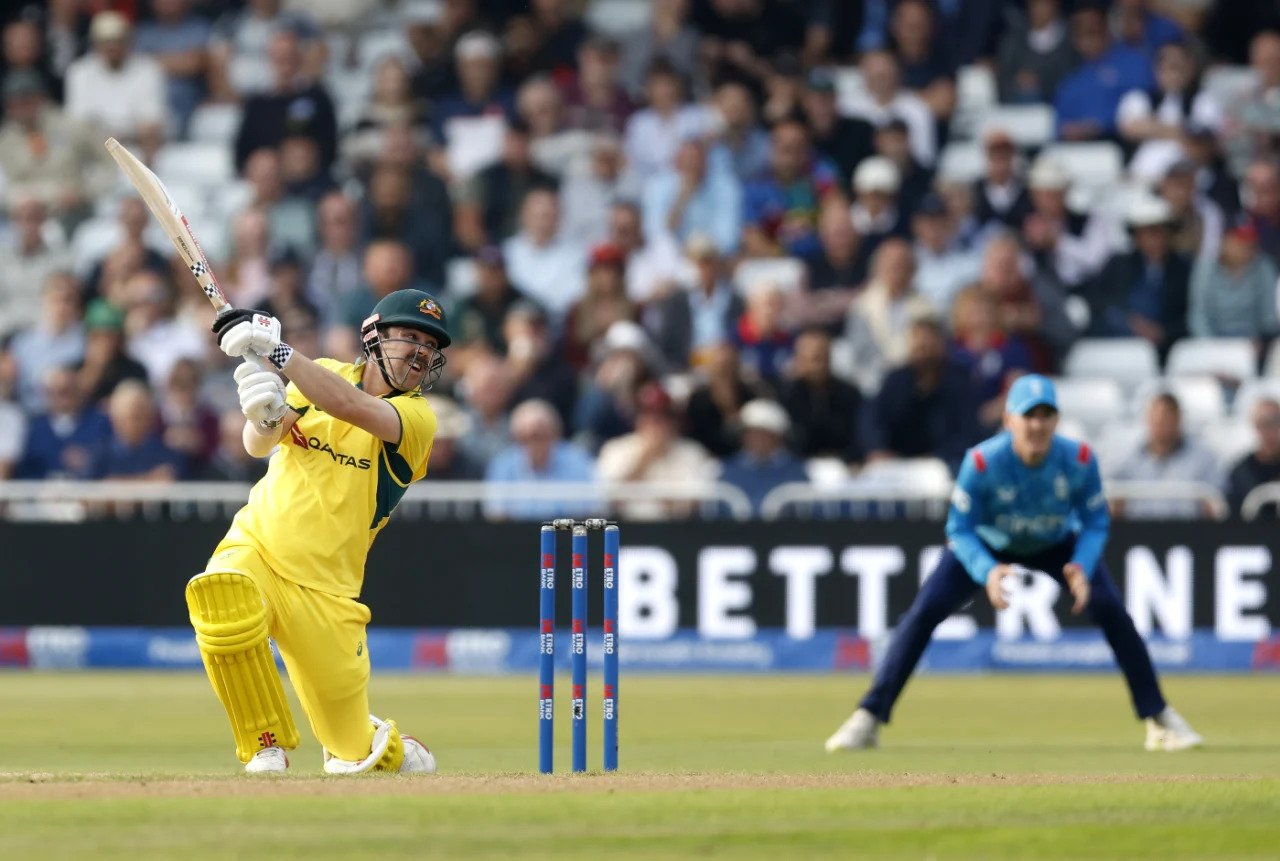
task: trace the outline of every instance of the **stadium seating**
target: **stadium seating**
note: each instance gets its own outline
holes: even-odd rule
[[[1056,380],[1058,403],[1063,416],[1082,423],[1089,431],[1096,431],[1108,421],[1124,414],[1124,394],[1119,384],[1105,377],[1091,378],[1068,377]]]
[[[978,126],[978,136],[981,137],[989,131],[997,129],[1005,131],[1020,148],[1027,149],[1038,149],[1053,139],[1054,134],[1055,112],[1051,105],[1044,104],[1031,105],[1002,105],[985,112]]]
[[[206,141],[178,142],[166,143],[156,155],[154,168],[158,175],[163,176],[167,185],[175,185],[186,183],[208,189],[212,189],[233,179],[235,175],[230,148],[223,144]]]
[[[590,29],[616,37],[622,37],[637,30],[647,27],[652,16],[652,8],[649,0],[596,0],[587,6],[586,21]]]
[[[1175,344],[1169,354],[1166,370],[1170,376],[1208,374],[1241,380],[1256,376],[1257,357],[1253,342],[1247,338],[1197,338],[1182,340]]]
[[[1221,384],[1211,376],[1196,375],[1165,378],[1155,378],[1145,381],[1134,393],[1132,407],[1135,418],[1141,414],[1151,397],[1161,392],[1168,392],[1178,400],[1185,423],[1189,428],[1199,430],[1226,417],[1226,406]]]
[[[803,289],[806,277],[805,266],[801,260],[794,258],[749,258],[739,263],[734,270],[734,282],[738,292],[745,297],[755,285],[765,281],[774,283],[785,292],[796,293]]]
[[[1064,372],[1067,377],[1108,377],[1130,390],[1144,380],[1160,375],[1157,352],[1150,343],[1140,338],[1119,338],[1115,339],[1082,339],[1074,345],[1066,358]]]
[[[1089,189],[1113,187],[1120,181],[1123,171],[1123,154],[1118,145],[1110,142],[1092,142],[1088,143],[1056,143],[1045,148],[1046,153],[1057,159],[1071,177],[1073,185]]]
[[[1201,439],[1216,455],[1220,467],[1225,471],[1229,469],[1252,450],[1256,444],[1256,435],[1249,422],[1236,419],[1224,419],[1207,426]]]
[[[1254,404],[1259,399],[1268,397],[1280,402],[1280,379],[1270,378],[1262,378],[1244,381],[1236,393],[1232,403],[1232,414],[1239,419],[1247,419]]]
[[[943,148],[939,158],[938,172],[943,179],[955,182],[972,183],[981,177],[985,169],[984,154],[980,144],[970,141],[952,141]]]
[[[225,147],[230,145],[234,140],[240,125],[242,112],[240,106],[228,104],[205,104],[196,109],[192,116],[189,131],[191,139],[196,142],[215,143]]]

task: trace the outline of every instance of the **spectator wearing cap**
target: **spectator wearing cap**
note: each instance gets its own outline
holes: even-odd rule
[[[954,298],[961,289],[977,281],[981,270],[981,252],[966,249],[960,241],[954,220],[940,196],[930,192],[916,211],[911,223],[913,246],[916,264],[914,279],[914,290],[924,298],[940,313],[948,313]]]
[[[589,255],[585,295],[567,311],[564,328],[564,358],[571,366],[580,370],[589,366],[592,350],[613,324],[621,320],[634,321],[637,311],[626,295],[625,274],[625,257],[621,249],[614,245],[603,243],[593,248]]]
[[[975,217],[983,227],[993,224],[1015,229],[1019,228],[1033,209],[1027,188],[1018,175],[1018,153],[1012,137],[1004,129],[991,129],[983,136],[984,160],[984,174],[974,185]]]
[[[1241,505],[1250,492],[1258,486],[1280,481],[1280,402],[1270,397],[1263,397],[1254,402],[1249,410],[1250,423],[1256,433],[1257,443],[1256,448],[1232,466],[1227,478],[1226,494],[1232,511],[1240,513]],[[1275,513],[1275,504],[1266,505],[1273,517]]]
[[[124,380],[133,379],[145,382],[147,378],[146,368],[125,353],[124,326],[125,317],[124,312],[100,297],[89,303],[84,316],[85,344],[83,360],[77,369],[77,387],[89,404],[99,404]]]
[[[308,12],[291,3],[289,9],[283,9],[283,0],[255,0],[243,7],[226,11],[215,20],[208,47],[208,78],[212,96],[218,101],[230,102],[249,95],[270,90],[272,85],[271,67],[265,61],[272,36],[277,30],[287,29],[299,35],[302,55],[302,72],[309,79],[318,79],[323,73],[327,52],[319,30]]]
[[[66,271],[54,271],[48,275],[42,285],[38,315],[32,323],[15,334],[10,345],[18,369],[17,390],[19,401],[27,411],[37,411],[43,407],[43,379],[47,371],[56,367],[75,366],[84,356],[84,332],[78,286],[73,275]]]
[[[866,419],[866,404],[859,389],[833,374],[831,364],[832,337],[825,329],[810,328],[801,332],[796,341],[792,362],[779,389],[779,399],[789,415],[792,424],[795,449],[802,457],[836,457],[848,463],[861,463],[865,457],[864,438],[864,423]]]
[[[982,253],[982,266],[977,285],[996,302],[1001,327],[1007,332],[1021,336],[1031,349],[1035,372],[1052,374],[1080,332],[1066,313],[1064,295],[1060,283],[1050,275],[1038,270],[1025,255],[1016,237],[1008,233],[1000,233],[991,238]]]
[[[633,431],[641,390],[656,378],[658,358],[645,331],[633,321],[623,320],[611,325],[594,350],[596,365],[577,405],[573,423],[580,440],[594,452],[603,442]]]
[[[1062,11],[1063,0],[1028,0],[1024,16],[1020,10],[1006,10],[1011,21],[999,43],[996,69],[999,98],[1002,103],[1041,103],[1051,101],[1060,83],[1078,64],[1079,58],[1068,36],[1068,27]]]
[[[813,145],[817,152],[831,161],[837,167],[841,185],[851,180],[858,163],[873,153],[874,126],[865,119],[842,116],[838,107],[835,80],[826,69],[814,69],[809,74],[805,91],[802,95],[801,106],[812,135]]]
[[[1033,165],[1028,178],[1033,211],[1025,219],[1022,226],[1023,241],[1034,257],[1038,268],[1046,275],[1054,277],[1068,290],[1073,290],[1100,270],[1112,251],[1111,232],[1101,214],[1081,214],[1068,209],[1067,196],[1071,180],[1062,163],[1051,155],[1041,154]]]
[[[1177,398],[1169,392],[1160,392],[1149,400],[1145,408],[1146,438],[1137,449],[1114,466],[1106,478],[1117,481],[1199,483],[1220,490],[1224,484],[1222,470],[1211,450],[1184,432],[1181,406]],[[1185,497],[1171,495],[1163,498],[1131,499],[1112,499],[1112,515],[1131,519],[1190,519],[1211,514],[1208,505]]]
[[[641,183],[672,166],[677,148],[686,140],[703,136],[709,131],[710,115],[706,109],[686,101],[683,82],[679,73],[668,63],[662,60],[655,60],[646,78],[646,95],[647,107],[634,113],[627,121],[625,135],[625,148],[629,168]]]
[[[741,410],[749,401],[765,396],[766,388],[763,384],[746,378],[737,348],[732,343],[722,342],[707,350],[697,372],[702,382],[689,394],[686,412],[690,437],[702,445],[713,457],[724,458],[739,449],[741,433]]]
[[[533,399],[545,400],[554,405],[565,427],[571,426],[578,395],[578,381],[576,376],[563,360],[552,335],[546,313],[534,303],[516,303],[508,313],[503,325],[503,336],[508,348],[504,358],[506,371],[513,387],[511,402],[518,403]]]
[[[1280,263],[1280,162],[1268,158],[1256,160],[1249,165],[1242,179],[1240,193],[1243,206],[1243,221],[1253,229],[1257,242],[1264,253],[1275,263]]]
[[[507,347],[503,334],[503,323],[508,313],[517,303],[529,301],[509,282],[501,250],[495,246],[487,246],[480,249],[475,256],[475,289],[472,294],[459,300],[450,313],[454,343],[460,347],[475,346],[497,355],[505,354]]]
[[[30,71],[37,74],[44,86],[44,90],[53,101],[60,104],[63,98],[63,80],[51,57],[51,52],[46,48],[45,37],[39,18],[21,17],[6,23],[0,36],[0,79],[18,71]],[[0,117],[4,113],[0,107]]]
[[[646,236],[643,229],[641,212],[638,203],[624,199],[612,202],[609,211],[607,241],[623,249],[627,258],[627,292],[632,301],[644,305],[659,299],[675,290],[686,269],[679,247],[665,232],[656,237]]]
[[[163,139],[167,111],[164,72],[155,59],[132,51],[130,23],[120,12],[102,11],[94,15],[88,32],[92,50],[71,63],[66,72],[65,110],[70,117],[91,123],[102,133],[116,137],[127,143],[138,143],[146,156],[153,155]]]
[[[1260,250],[1257,233],[1253,225],[1245,224],[1231,229],[1225,234],[1218,257],[1198,259],[1191,274],[1188,326],[1191,335],[1198,337],[1249,337],[1261,340],[1275,336],[1278,330],[1276,302],[1277,268],[1270,258]]]
[[[535,187],[528,192],[521,204],[520,231],[503,242],[501,246],[511,280],[520,290],[547,310],[558,323],[571,305],[584,294],[585,258],[581,247],[559,233],[559,203],[556,194],[549,189]]]
[[[1219,205],[1197,189],[1197,165],[1188,159],[1179,159],[1170,165],[1156,188],[1158,195],[1171,209],[1172,249],[1192,260],[1201,255],[1217,257],[1225,224],[1225,217]]]
[[[898,0],[893,9],[890,22],[891,43],[900,64],[903,84],[921,98],[937,120],[944,121],[951,117],[956,104],[955,65],[952,39],[941,38],[934,10],[925,0]]]
[[[769,135],[760,125],[754,96],[745,83],[735,80],[722,82],[715,90],[714,99],[715,123],[718,129],[714,144],[707,155],[713,170],[727,170],[741,183],[755,178],[768,169],[769,151]]]
[[[32,416],[22,451],[12,477],[22,479],[47,479],[83,476],[88,470],[91,454],[111,437],[111,426],[105,414],[97,409],[95,400],[86,399],[75,372],[68,367],[55,366],[46,370],[43,381],[43,411]]]
[[[385,161],[376,167],[368,183],[361,214],[362,238],[366,243],[375,240],[399,241],[411,251],[415,275],[423,281],[429,289],[440,291],[445,284],[445,265],[453,252],[453,211],[450,204],[448,189],[440,178],[420,165],[407,166]]]
[[[872,279],[850,306],[845,325],[845,335],[854,358],[855,380],[864,393],[871,394],[877,389],[887,368],[901,363],[907,356],[907,333],[912,320],[936,312],[929,301],[915,293],[913,286],[915,263],[910,244],[899,238],[892,238],[881,244],[872,259]]]
[[[1163,199],[1146,192],[1130,203],[1126,219],[1134,247],[1132,251],[1114,254],[1085,292],[1090,304],[1090,335],[1106,337],[1142,337],[1155,347],[1163,361],[1173,343],[1187,334],[1188,291],[1191,274],[1191,260],[1172,248],[1173,211]]]
[[[185,476],[182,455],[165,445],[155,398],[145,384],[130,380],[121,383],[108,399],[107,412],[111,427],[111,436],[92,450],[85,473],[76,477],[102,480],[125,479],[136,482],[168,483]]]
[[[153,17],[138,25],[134,39],[134,48],[139,54],[154,57],[165,74],[168,107],[172,114],[172,119],[180,137],[185,137],[187,124],[193,112],[205,95],[208,63],[208,45],[212,32],[210,25],[203,17],[193,14],[190,0],[152,0],[151,6]]]
[[[591,456],[574,443],[564,440],[559,417],[553,405],[541,400],[530,400],[522,403],[513,410],[511,418],[511,434],[513,442],[489,463],[484,480],[496,487],[485,505],[485,516],[490,519],[546,519],[562,516],[581,508],[565,501],[545,500],[522,500],[502,488],[503,484],[555,483],[559,482],[586,483],[592,480],[594,465]]]
[[[744,193],[744,222],[743,251],[748,256],[773,256],[779,251],[801,257],[812,255],[819,247],[816,227],[820,209],[828,195],[839,193],[837,167],[813,151],[805,124],[796,120],[786,120],[774,126],[771,133],[770,167],[766,174],[747,184]]]
[[[1064,140],[1077,141],[1106,139],[1115,136],[1117,110],[1123,95],[1132,90],[1150,91],[1155,85],[1150,60],[1144,52],[1113,42],[1108,30],[1105,10],[1091,2],[1079,4],[1071,17],[1071,41],[1082,60],[1081,65],[1063,79],[1054,95],[1057,135]]]
[[[622,136],[628,120],[635,110],[635,105],[628,93],[629,82],[624,85],[619,44],[611,39],[596,35],[585,40],[579,49],[576,74],[566,89],[566,104],[569,125],[574,128],[612,136]],[[644,78],[650,61],[646,60],[644,66],[639,69],[639,83],[629,91],[637,97],[643,94]],[[674,63],[681,74],[687,73],[685,66],[668,57]],[[633,43],[634,39],[628,39],[628,48]]]
[[[950,357],[963,363],[969,367],[979,402],[978,419],[982,437],[997,432],[1005,409],[1005,396],[1014,379],[1033,370],[1035,364],[1029,347],[1024,338],[1003,328],[998,307],[993,296],[974,285],[959,292],[950,308],[952,339],[949,349]]]
[[[307,278],[307,295],[321,310],[321,317],[327,321],[345,301],[346,297],[360,290],[361,268],[359,241],[359,214],[356,202],[342,192],[334,191],[324,196],[317,207],[316,214],[319,247],[312,258]]]
[[[743,191],[736,175],[721,162],[708,160],[705,144],[701,140],[691,139],[683,142],[677,149],[672,169],[660,171],[648,179],[643,188],[643,208],[645,232],[651,236],[666,233],[682,244],[693,234],[708,235],[722,255],[730,256],[737,250],[741,228]]]
[[[436,432],[433,440],[428,470],[426,478],[436,481],[478,481],[484,479],[486,464],[475,459],[463,444],[471,428],[470,418],[454,400],[443,395],[431,393],[425,396],[436,418]]]
[[[309,138],[314,142],[318,164],[327,173],[332,167],[337,152],[337,122],[334,104],[326,88],[305,67],[301,37],[290,29],[277,29],[267,45],[273,80],[272,88],[250,95],[244,102],[241,122],[234,144],[235,165],[238,172],[243,170],[250,155],[263,147],[277,148],[289,137],[299,136]]]
[[[902,87],[900,66],[894,55],[887,50],[872,50],[863,54],[859,66],[863,76],[865,91],[850,99],[843,106],[845,114],[863,119],[877,127],[894,117],[902,119],[909,128],[912,155],[923,165],[933,167],[937,152],[936,120],[928,105],[916,94]]]
[[[732,331],[731,339],[740,351],[744,365],[756,379],[772,385],[780,378],[790,360],[794,344],[794,330],[785,313],[787,298],[781,287],[772,281],[763,280],[750,285],[745,301],[745,309]]]
[[[48,211],[42,200],[34,196],[16,199],[9,212],[12,231],[11,241],[0,246],[0,334],[36,324],[40,314],[40,293],[48,277],[58,271],[69,269],[72,262],[70,252],[60,244],[53,244],[45,237],[50,234],[46,229]]]
[[[207,463],[191,476],[194,480],[255,483],[267,473],[268,459],[251,457],[245,449],[242,441],[245,423],[243,414],[237,409],[225,411],[218,419],[218,436],[217,445]],[[432,457],[437,454],[433,445]]]
[[[461,37],[457,42],[454,51],[458,89],[437,101],[432,110],[433,124],[433,135],[436,141],[445,144],[453,144],[457,135],[465,131],[465,119],[496,116],[509,120],[516,115],[512,94],[503,87],[500,79],[502,48],[497,39],[489,33],[481,30],[474,30]]]
[[[614,201],[636,197],[637,191],[630,176],[624,172],[625,164],[620,141],[610,134],[598,134],[592,141],[588,155],[570,165],[561,183],[560,196],[562,212],[562,229],[566,235],[578,237],[586,244],[593,245],[608,238],[611,209]]]
[[[897,170],[899,181],[896,203],[903,224],[907,224],[920,202],[930,191],[933,183],[934,171],[921,165],[913,156],[910,148],[908,128],[903,120],[894,117],[876,129],[873,137],[876,156],[888,159]]]
[[[901,177],[898,167],[885,156],[873,156],[862,161],[855,172],[852,185],[855,198],[850,208],[850,216],[861,239],[861,252],[865,259],[873,256],[877,248],[888,238],[905,236],[906,230],[903,214],[898,203],[901,186]]]
[[[688,22],[689,1],[685,0],[654,0],[647,28],[629,34],[623,43],[620,75],[622,81],[632,95],[638,97],[643,94],[646,71],[655,60],[664,59],[686,78],[691,77],[697,70],[699,31]]]
[[[1122,140],[1137,148],[1131,160],[1130,170],[1137,175],[1159,174],[1160,169],[1181,156],[1180,138],[1184,127],[1193,122],[1203,127],[1218,130],[1223,122],[1222,108],[1212,93],[1201,89],[1201,78],[1196,59],[1187,43],[1176,41],[1166,43],[1157,49],[1155,56],[1156,86],[1151,91],[1133,90],[1125,94],[1117,109],[1116,123]]]
[[[720,480],[739,488],[747,495],[755,511],[759,514],[761,502],[769,492],[782,484],[808,481],[804,464],[787,447],[786,442],[791,426],[786,410],[775,401],[757,398],[744,405],[740,414],[741,436],[741,450],[725,460]]]
[[[606,482],[645,482],[687,486],[711,483],[719,466],[699,443],[679,436],[681,419],[669,394],[655,382],[641,389],[637,399],[637,411],[634,431],[609,441],[601,448],[596,464],[596,480]],[[686,516],[693,510],[692,504],[675,501],[638,498],[620,502],[617,513],[628,519],[649,520]]]
[[[744,311],[743,302],[729,278],[725,262],[709,237],[694,234],[686,244],[686,255],[694,270],[683,282],[684,289],[671,291],[653,303],[644,313],[644,322],[658,350],[676,371],[703,364],[717,346],[727,342],[734,325]]]
[[[556,190],[559,180],[534,164],[531,153],[528,127],[521,120],[510,123],[505,133],[501,160],[476,173],[462,185],[454,200],[454,215],[457,238],[464,248],[473,249],[502,242],[518,231],[520,206],[526,195],[535,188]]]
[[[868,460],[928,457],[940,458],[955,472],[968,446],[981,437],[977,424],[979,397],[967,364],[948,357],[945,332],[937,318],[925,316],[911,322],[906,333],[905,361],[886,375],[872,403],[868,428]]]

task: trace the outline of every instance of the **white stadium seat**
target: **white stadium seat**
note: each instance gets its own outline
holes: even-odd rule
[[[968,184],[977,180],[985,173],[985,158],[983,150],[978,143],[969,141],[952,141],[943,148],[939,158],[938,174],[943,180]]]
[[[1005,131],[1020,148],[1039,148],[1054,138],[1056,114],[1052,106],[1047,104],[1034,104],[1032,105],[1002,105],[985,112],[978,126],[978,137],[982,138],[989,130],[998,129]]]
[[[594,0],[586,9],[585,18],[589,29],[610,36],[621,37],[647,27],[652,17],[652,7],[649,0]]]
[[[1212,424],[1205,428],[1200,438],[1216,455],[1219,465],[1224,471],[1228,470],[1255,448],[1257,441],[1256,435],[1252,427],[1248,422],[1235,419],[1227,419]]]
[[[1256,72],[1250,66],[1217,66],[1207,70],[1203,76],[1202,90],[1217,99],[1219,104],[1227,105],[1235,101],[1256,84],[1258,80]]]
[[[71,242],[71,247],[75,271],[82,276],[87,275],[96,261],[109,252],[119,241],[123,235],[123,229],[115,216],[96,216],[83,222],[75,228]]]
[[[1045,148],[1045,152],[1058,160],[1071,177],[1073,185],[1091,189],[1102,189],[1115,186],[1121,180],[1124,162],[1123,154],[1118,145],[1110,142],[1090,142],[1086,143],[1058,143]]]
[[[956,106],[953,128],[957,134],[962,134],[973,130],[979,119],[998,104],[997,82],[991,70],[985,66],[976,64],[959,67],[956,76]]]
[[[1221,384],[1213,376],[1176,376],[1166,379],[1154,378],[1141,385],[1134,394],[1132,402],[1135,419],[1139,419],[1151,398],[1159,392],[1169,392],[1178,400],[1185,423],[1194,428],[1200,428],[1222,419],[1226,414],[1225,400]]]
[[[810,483],[821,488],[834,488],[845,484],[850,478],[850,472],[846,463],[837,457],[814,457],[805,461],[805,472]]]
[[[1120,385],[1112,379],[1102,378],[1082,378],[1070,377],[1055,380],[1059,408],[1063,417],[1080,422],[1090,429],[1096,429],[1126,413],[1124,395]]]
[[[371,74],[382,60],[389,56],[398,57],[408,62],[414,57],[413,50],[408,41],[405,31],[400,29],[371,30],[361,35],[356,44],[356,56],[359,66],[366,74]]]
[[[194,141],[190,142],[174,142],[164,145],[156,155],[154,169],[159,176],[163,177],[166,184],[188,184],[211,190],[232,179],[235,175],[231,149],[224,144]]]
[[[746,298],[756,284],[766,281],[771,281],[786,293],[797,293],[805,287],[806,270],[803,262],[795,258],[749,258],[741,261],[734,270],[734,281],[739,293]]]
[[[1104,476],[1110,474],[1144,442],[1147,433],[1141,422],[1125,419],[1110,423],[1093,440],[1097,453],[1100,469]]]
[[[1063,416],[1059,421],[1056,432],[1059,436],[1078,441],[1088,441],[1090,437],[1087,427],[1084,423],[1074,418]]]
[[[1212,374],[1242,380],[1256,377],[1256,355],[1252,340],[1245,338],[1189,338],[1176,343],[1171,350],[1167,361],[1166,372],[1169,376]]]
[[[446,265],[446,278],[447,288],[450,296],[456,299],[470,296],[474,294],[476,288],[477,274],[477,266],[474,259],[467,257],[456,257],[449,260]]]
[[[215,143],[226,146],[232,144],[238,132],[241,121],[242,111],[238,105],[222,104],[206,104],[198,107],[192,116],[189,130],[190,138],[194,141]]]
[[[943,497],[950,493],[953,481],[949,468],[943,461],[933,458],[909,458],[877,461],[867,465],[855,478],[860,483],[877,484],[902,488]]]
[[[1232,403],[1232,414],[1240,419],[1247,420],[1256,401],[1263,398],[1270,398],[1280,403],[1280,379],[1270,378],[1260,378],[1244,381],[1236,393]]]
[[[1083,377],[1087,378],[1108,377],[1127,387],[1133,387],[1148,379],[1159,375],[1159,365],[1156,350],[1148,341],[1140,338],[1093,338],[1077,340],[1066,358],[1064,372],[1069,377]]]

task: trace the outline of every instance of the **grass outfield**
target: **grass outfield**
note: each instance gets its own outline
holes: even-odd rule
[[[534,679],[381,676],[373,684],[373,707],[430,743],[443,773],[415,779],[319,777],[319,748],[306,732],[287,779],[251,779],[239,773],[223,718],[202,675],[0,672],[0,859],[30,858],[507,858],[838,857],[916,859],[1088,858],[1229,859],[1280,858],[1280,678],[1171,676],[1167,694],[1208,740],[1207,749],[1179,754],[1146,754],[1119,676],[924,677],[913,681],[880,750],[831,756],[820,745],[851,709],[864,679],[833,676],[624,676],[620,712],[621,774],[537,777]],[[557,765],[568,764],[568,713],[562,697]],[[599,737],[592,733],[591,764],[599,766]],[[598,685],[589,720],[599,729]]]

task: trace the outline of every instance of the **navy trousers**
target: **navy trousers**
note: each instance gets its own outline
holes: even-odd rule
[[[871,687],[859,704],[883,722],[888,722],[894,705],[939,624],[963,606],[979,589],[956,556],[948,549],[895,629],[888,650]],[[1104,564],[1100,563],[1093,574],[1087,610],[1091,619],[1102,631],[1115,656],[1127,682],[1137,717],[1146,718],[1159,714],[1166,706],[1147,648],[1137,631]],[[1046,572],[1065,586],[1062,569],[1070,561],[1075,543],[1073,539],[1033,556],[1017,558],[995,553],[1000,562],[1018,562],[1032,570]]]

